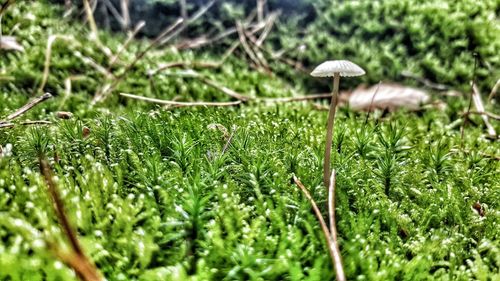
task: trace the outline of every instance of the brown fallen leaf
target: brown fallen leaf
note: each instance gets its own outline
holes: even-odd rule
[[[17,51],[24,52],[24,47],[18,43],[15,37],[13,36],[0,36],[0,49],[2,50],[13,51]]]
[[[430,102],[430,96],[423,90],[394,83],[381,83],[368,88],[365,86],[361,86],[357,88],[350,93],[348,93],[345,99],[349,104],[351,109],[361,111],[365,111],[373,109],[382,109],[395,110],[401,108],[405,108],[411,110],[416,110],[420,109],[421,105]]]

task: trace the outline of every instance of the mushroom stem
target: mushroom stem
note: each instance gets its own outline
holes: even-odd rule
[[[336,112],[336,108],[338,101],[339,83],[340,77],[340,73],[334,73],[333,84],[333,91],[331,103],[329,111],[326,140],[325,151],[325,155],[324,159],[323,168],[324,175],[323,179],[325,187],[329,187],[330,171],[330,158],[332,146],[332,141],[333,137],[335,116]]]

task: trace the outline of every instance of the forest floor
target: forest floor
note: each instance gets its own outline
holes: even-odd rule
[[[84,253],[108,280],[332,280],[335,275],[324,235],[307,199],[292,179],[294,175],[305,185],[326,217],[327,189],[321,181],[327,111],[328,100],[281,102],[265,99],[302,96],[311,93],[302,85],[295,85],[276,74],[257,70],[235,56],[230,56],[220,64],[221,56],[205,52],[179,51],[173,48],[155,46],[138,57],[152,42],[147,40],[133,40],[123,48],[127,36],[99,31],[100,41],[90,40],[88,26],[59,18],[61,11],[36,2],[15,4],[3,26],[4,35],[17,24],[16,39],[24,48],[23,52],[2,51],[0,59],[0,119],[6,120],[0,127],[0,280],[72,280],[77,278],[67,254],[73,250],[54,210],[46,180],[40,171],[40,158],[47,159],[67,217],[75,230]],[[469,103],[468,96],[431,96],[445,105],[438,108],[431,106],[415,111],[374,112],[370,115],[343,107],[338,110],[334,139],[332,165],[336,170],[335,206],[338,238],[347,280],[498,280],[500,261],[500,142],[488,138],[480,116],[471,115],[464,127],[464,114]],[[130,99],[120,93],[180,102],[225,102],[226,106],[161,105]],[[8,115],[47,92],[52,95],[26,112],[14,117]],[[491,120],[495,130],[500,133],[499,121]]]

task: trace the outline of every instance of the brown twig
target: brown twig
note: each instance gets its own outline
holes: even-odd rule
[[[59,194],[56,184],[53,179],[53,174],[46,159],[40,155],[39,160],[40,170],[44,178],[47,185],[47,190],[54,204],[54,208],[60,224],[65,234],[71,245],[72,253],[66,256],[59,254],[58,255],[63,261],[72,267],[82,280],[89,281],[98,281],[102,280],[101,274],[92,262],[86,257],[78,239],[76,231],[71,226],[68,218],[65,212],[64,204]]]
[[[38,92],[42,92],[48,79],[50,66],[51,56],[52,50],[52,46],[56,39],[70,40],[74,39],[72,37],[61,35],[52,35],[48,37],[47,41],[47,45],[45,53],[44,69],[43,72],[42,81],[37,91]]]
[[[123,22],[122,28],[125,30],[129,28],[130,24],[130,20],[129,5],[129,0],[121,0],[121,7]]]
[[[479,91],[476,84],[474,83],[473,82],[472,89],[472,99],[475,107],[478,112],[484,113],[485,111],[484,105],[483,105]],[[498,135],[497,134],[494,127],[492,126],[490,122],[489,123],[488,115],[484,114],[481,114],[481,117],[486,126],[488,134],[491,137],[495,137]],[[470,114],[470,110],[468,110],[468,114]]]
[[[53,122],[42,120],[36,120],[34,121],[26,121],[18,123],[18,124],[23,125],[51,125],[52,123]],[[0,122],[0,129],[5,128],[12,128],[16,126],[16,123],[4,122]]]
[[[258,22],[262,22],[264,18],[264,9],[266,2],[266,0],[257,0],[256,7],[257,14],[257,18]]]
[[[99,36],[97,26],[95,20],[93,16],[93,9],[90,5],[89,0],[83,0],[84,8],[87,18],[91,32],[91,37],[90,35],[91,40],[95,41],[99,47],[103,46],[99,38]],[[110,53],[106,52],[104,52],[108,55]]]
[[[274,24],[280,13],[279,12],[275,12],[270,14],[265,23],[265,26],[263,31],[259,37],[255,44],[258,47],[262,46],[263,43],[267,37],[270,33],[274,25]]]
[[[96,94],[93,99],[92,104],[102,101],[106,98],[109,92],[113,91],[116,86],[123,80],[128,73],[151,49],[164,43],[172,38],[171,34],[183,21],[182,19],[178,19],[178,20],[168,27],[160,34],[141,52],[137,53],[133,61],[125,68],[124,72],[120,75],[110,84],[105,84]]]
[[[187,69],[187,70],[180,72],[181,71],[177,72],[168,73],[167,75],[174,75],[192,78],[196,78],[200,80],[202,82],[208,85],[217,89],[223,93],[229,96],[239,100],[242,101],[247,101],[252,99],[252,98],[241,94],[225,86],[221,85],[217,82],[207,78],[203,77],[202,75],[195,71],[191,69]]]
[[[336,241],[333,240],[333,237],[329,230],[323,217],[315,201],[310,194],[307,189],[295,175],[293,175],[293,179],[295,183],[301,190],[310,202],[313,208],[313,210],[321,226],[323,232],[327,241],[329,251],[336,273],[336,280],[346,281],[340,257],[340,253],[338,248],[336,245]],[[334,180],[334,175],[329,179],[332,184]],[[335,174],[333,170],[332,175]]]
[[[192,17],[191,17],[186,21],[181,22],[184,24],[180,27],[180,28],[173,32],[171,36],[168,37],[174,37],[176,36],[186,29],[189,25],[197,20],[207,12],[218,0],[212,0],[200,8],[199,9]],[[167,42],[161,42],[160,46],[161,45],[162,45]],[[166,41],[168,41],[172,38],[170,38]]]
[[[242,24],[239,22],[237,22],[236,25],[239,37],[240,43],[250,59],[252,60],[254,64],[258,67],[262,67],[261,63],[257,56],[247,43],[245,33]]]
[[[241,104],[241,101],[227,102],[180,102],[165,100],[150,98],[142,96],[135,95],[123,93],[120,93],[120,97],[121,96],[134,99],[143,101],[153,103],[164,105],[168,105],[176,107],[182,107],[203,106],[233,106]]]
[[[187,20],[188,19],[187,6],[186,0],[179,0],[180,10],[181,17],[185,20]]]
[[[76,51],[72,53],[84,63],[87,65],[91,66],[93,68],[98,72],[105,76],[106,78],[110,78],[114,77],[113,73],[110,72],[109,69],[106,68],[99,64],[91,58],[89,57],[83,56],[80,51]]]
[[[333,262],[334,259],[334,255],[332,250],[333,248],[331,245],[332,242],[330,233],[326,223],[315,201],[310,194],[307,189],[295,175],[293,175],[293,179],[295,183],[300,189],[306,197],[310,202],[312,206],[314,212],[319,222],[326,239],[327,239],[328,248]]]
[[[172,68],[180,67],[183,68],[216,68],[220,67],[220,63],[210,62],[186,61],[188,62],[180,61],[176,61],[178,62],[171,62],[163,64],[160,64],[158,68],[153,70],[150,70],[148,73],[149,76],[153,76],[157,74],[162,71]]]
[[[124,28],[125,24],[125,19],[124,19],[122,14],[119,13],[117,9],[110,0],[103,0],[103,2],[105,6],[111,13],[119,23],[122,27],[122,29],[126,29]],[[109,23],[107,23],[107,27],[109,27]]]
[[[491,101],[497,93],[499,88],[500,88],[500,79],[498,79],[491,91],[488,97],[488,101]]]
[[[3,3],[0,7],[0,18],[9,7],[10,6],[15,3],[15,0],[7,0],[7,1]]]
[[[236,132],[237,128],[237,127],[235,124],[232,129],[231,135],[229,137],[222,150],[221,155],[222,155],[226,152],[229,147]]]
[[[249,46],[258,59],[259,63],[267,73],[271,73],[268,62],[267,61],[264,55],[261,51],[261,50],[257,44],[257,38],[253,35],[248,32],[244,29],[243,30],[245,37],[249,39],[252,44],[249,44]]]
[[[22,115],[40,103],[52,97],[53,96],[49,93],[45,93],[45,94],[30,101],[22,107],[17,110],[13,113],[6,117],[6,121],[9,121],[14,119]]]
[[[247,101],[251,99],[250,97],[246,96],[243,95],[225,86],[221,85],[217,82],[209,79],[207,78],[201,77],[200,80],[204,83],[217,89],[223,93],[240,101]]]
[[[145,21],[140,21],[136,26],[132,32],[130,33],[128,37],[124,43],[119,49],[116,53],[110,60],[108,70],[109,72],[109,69],[117,60],[120,54],[125,50],[135,37],[140,30],[145,26]]]
[[[373,96],[372,97],[369,107],[368,112],[365,119],[364,126],[366,126],[368,122],[370,114],[373,110],[373,105],[375,98],[378,93],[380,86],[382,82],[383,81],[379,81],[379,82]]]
[[[334,263],[336,275],[336,280],[340,281],[344,281],[346,280],[342,263],[342,261],[338,244],[336,225],[335,212],[335,198],[336,176],[336,172],[334,168],[331,173],[329,188],[328,197],[328,208],[329,214],[330,232],[333,245],[335,249],[333,253]]]
[[[234,27],[226,30],[213,37],[210,37],[206,35],[203,35],[197,38],[192,39],[188,39],[176,44],[176,49],[190,49],[199,48],[208,45],[213,44],[226,38],[236,33],[238,28]],[[246,27],[251,30],[250,33],[252,34],[256,33],[265,27],[265,24],[261,23],[256,24],[245,24]],[[239,40],[238,43],[239,45]]]

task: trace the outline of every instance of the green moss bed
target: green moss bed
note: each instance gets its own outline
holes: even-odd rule
[[[160,73],[152,77],[147,72],[162,63],[178,61],[219,61],[221,56],[209,50],[179,51],[168,47],[153,49],[128,72],[105,101],[91,105],[94,93],[113,78],[106,77],[84,57],[108,68],[109,60],[96,43],[88,39],[88,26],[76,20],[61,17],[63,11],[41,2],[17,2],[3,15],[2,34],[12,32],[25,49],[24,53],[0,51],[0,117],[4,118],[34,97],[48,91],[54,96],[14,121],[14,128],[0,128],[0,144],[3,150],[0,160],[0,280],[77,280],[76,274],[53,254],[53,245],[69,250],[38,165],[38,155],[45,154],[53,171],[70,221],[76,230],[84,251],[108,280],[334,280],[335,274],[323,234],[309,202],[291,180],[295,174],[309,190],[326,217],[326,190],[322,183],[322,164],[327,113],[307,102],[270,104],[252,102],[232,107],[208,108],[201,107],[167,108],[119,97],[120,92],[179,101],[232,101],[230,97],[194,78]],[[398,111],[382,115],[379,111],[369,116],[343,108],[338,111],[332,165],[337,169],[336,212],[339,243],[347,280],[500,280],[500,177],[500,143],[486,138],[481,117],[472,116],[461,135],[462,113],[469,105],[465,97],[448,97],[433,93],[433,99],[441,99],[446,105],[445,109],[430,107],[418,112]],[[257,71],[236,54],[216,69],[197,69],[204,76],[248,96],[273,98],[309,94],[306,88],[315,81],[301,73],[296,84],[292,79]],[[145,38],[131,43],[110,71],[118,77],[138,52],[149,44]],[[47,41],[50,35],[65,36],[53,43],[48,79],[41,92]],[[100,32],[103,45],[116,52],[126,39],[125,35]],[[55,117],[58,110],[73,112],[73,118],[66,120]],[[50,125],[21,125],[25,120],[47,120]],[[498,114],[498,106],[487,103],[487,110]],[[499,121],[492,120],[493,127],[500,133]],[[356,61],[363,66],[362,57]]]

